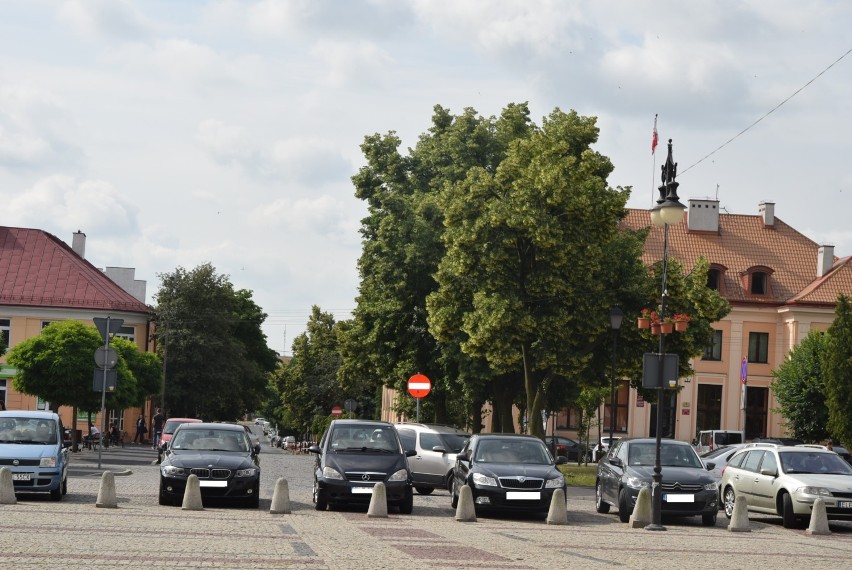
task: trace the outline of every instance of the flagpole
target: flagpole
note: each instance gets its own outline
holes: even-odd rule
[[[651,206],[655,206],[655,184],[654,179],[656,175],[656,160],[655,151],[658,141],[657,122],[658,114],[655,114],[654,125],[652,135],[652,142],[651,146],[652,150],[652,167],[651,190]]]

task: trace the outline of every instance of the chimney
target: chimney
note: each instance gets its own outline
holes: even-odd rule
[[[689,204],[687,222],[688,231],[692,232],[694,231],[719,233],[719,201],[707,198],[703,199],[691,199],[687,200]]]
[[[85,259],[85,252],[86,234],[79,230],[73,234],[72,245],[72,250],[81,258]]]
[[[759,203],[759,212],[763,219],[764,227],[774,227],[774,203],[767,201],[763,201]]]
[[[834,245],[821,245],[818,249],[817,272],[817,276],[818,278],[823,276],[830,271],[834,263]]]

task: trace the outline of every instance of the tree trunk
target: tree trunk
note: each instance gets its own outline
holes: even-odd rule
[[[543,439],[545,435],[543,426],[541,420],[541,413],[543,406],[544,399],[541,390],[541,383],[534,370],[531,356],[527,345],[522,345],[522,351],[524,374],[524,383],[525,387],[527,404],[526,409],[526,417],[528,428],[527,433],[531,434]]]

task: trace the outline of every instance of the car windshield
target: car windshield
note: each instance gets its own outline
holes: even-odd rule
[[[852,475],[852,467],[834,452],[779,452],[782,468],[785,473],[792,474],[814,474],[837,475]]]
[[[55,421],[50,421],[46,419],[31,418],[25,417],[5,417],[0,419],[0,443],[41,444],[56,444],[58,440],[56,425]]]
[[[660,449],[660,460],[661,466],[696,468],[703,468],[703,465],[689,445],[681,445],[663,442]],[[655,443],[651,442],[647,443],[635,443],[631,444],[628,450],[628,464],[632,466],[654,465],[656,456],[656,450]]]
[[[331,449],[335,451],[360,452],[381,452],[392,453],[399,452],[399,446],[393,426],[371,425],[347,425],[342,426],[336,426],[330,436]]]
[[[241,452],[245,453],[250,451],[250,445],[244,433],[231,430],[205,429],[185,429],[176,431],[171,446],[173,450],[208,451]]]
[[[543,443],[537,440],[517,439],[496,439],[481,441],[476,449],[475,461],[491,463],[515,463],[538,464],[548,464],[552,463],[550,456]]]
[[[446,451],[453,453],[459,453],[470,437],[468,434],[440,434],[440,437],[445,444]]]

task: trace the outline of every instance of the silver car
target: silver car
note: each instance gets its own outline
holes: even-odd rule
[[[715,466],[709,471],[715,480],[719,489],[719,495],[721,499],[721,482],[722,474],[729,460],[733,457],[736,452],[748,444],[733,444],[731,445],[725,445],[706,452],[699,455],[702,461],[706,465],[711,463]]]
[[[815,499],[822,498],[825,505],[828,519],[852,520],[852,467],[833,451],[805,447],[779,446],[770,444],[748,445],[733,455],[723,473],[721,485],[724,509],[727,517],[732,517],[736,497],[745,496],[749,511],[781,516],[785,528],[794,528],[800,520],[809,519]]]
[[[470,438],[470,434],[460,429],[450,426],[414,423],[397,423],[395,427],[404,449],[417,451],[415,455],[408,458],[408,463],[414,487],[419,494],[431,494],[436,488],[449,489],[457,454]]]

